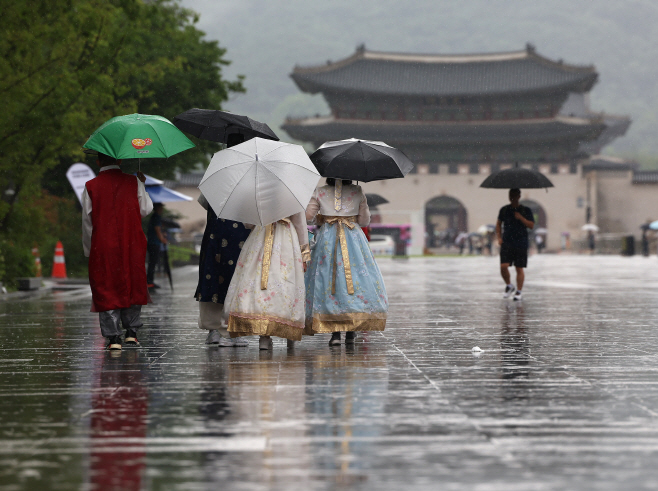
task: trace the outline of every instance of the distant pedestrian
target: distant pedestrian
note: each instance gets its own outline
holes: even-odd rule
[[[594,231],[590,230],[588,233],[588,246],[590,254],[594,254],[596,246]]]
[[[650,229],[649,225],[651,221],[647,219],[647,222],[641,226],[642,232],[641,239],[642,255],[648,258],[649,254],[649,242],[648,233]]]
[[[162,229],[162,215],[164,208],[163,203],[155,203],[153,206],[153,213],[149,221],[147,232],[147,247],[148,257],[147,282],[149,288],[159,288],[159,285],[154,283],[154,274],[161,255],[162,246],[168,243]]]
[[[107,349],[120,351],[122,347],[120,323],[126,331],[124,342],[128,345],[139,345],[135,331],[141,326],[141,306],[147,304],[148,298],[145,264],[147,241],[142,228],[141,219],[152,211],[153,204],[144,187],[145,176],[140,172],[135,176],[123,173],[120,168],[121,161],[99,152],[97,162],[100,167],[99,175],[86,183],[82,196],[82,226],[84,254],[89,258],[89,277],[92,294],[92,312],[99,312],[101,334],[108,339]]]
[[[540,234],[536,234],[534,239],[537,250],[537,253],[541,253],[544,247],[544,239],[542,235]]]
[[[496,234],[500,249],[501,275],[506,284],[503,298],[508,298],[513,295],[515,301],[522,300],[522,290],[525,277],[523,269],[527,267],[528,243],[528,229],[534,229],[534,218],[531,209],[519,203],[521,195],[520,189],[510,189],[509,194],[510,204],[505,206],[500,209],[496,225]],[[516,270],[517,286],[512,285],[509,268],[512,264]]]

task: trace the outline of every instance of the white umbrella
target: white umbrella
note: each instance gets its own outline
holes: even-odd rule
[[[583,225],[581,228],[581,230],[586,231],[597,232],[599,231],[599,227],[597,225],[588,223],[588,224]]]
[[[305,151],[301,146],[278,141],[262,139],[257,137],[219,152],[214,155],[199,185],[201,191],[218,217],[255,225],[266,225],[304,210],[308,204],[318,182],[321,177]]]

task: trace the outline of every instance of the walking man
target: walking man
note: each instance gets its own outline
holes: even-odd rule
[[[534,229],[534,219],[531,209],[519,203],[521,195],[520,189],[510,189],[509,194],[510,204],[505,206],[500,209],[496,225],[496,235],[500,249],[501,275],[506,284],[504,298],[508,298],[513,295],[516,302],[522,300],[522,291],[525,277],[523,269],[527,266],[528,242],[528,229]],[[512,283],[509,269],[511,265],[515,266],[517,284],[516,288]]]
[[[99,312],[101,334],[108,339],[107,349],[122,350],[121,323],[126,332],[124,343],[138,347],[136,332],[141,325],[141,306],[147,304],[148,298],[145,265],[147,241],[141,225],[141,218],[152,212],[153,204],[144,187],[145,176],[140,172],[137,177],[122,172],[120,168],[121,161],[100,153],[96,162],[100,167],[99,175],[86,183],[82,198],[83,215],[82,224],[84,253],[89,259],[89,277],[92,294],[92,312]]]

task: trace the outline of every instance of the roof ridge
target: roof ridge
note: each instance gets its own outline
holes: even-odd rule
[[[328,60],[325,65],[294,66],[293,75],[300,74],[322,73],[334,70],[360,60],[376,60],[406,63],[469,63],[503,61],[527,59],[531,59],[552,67],[567,71],[588,73],[595,72],[595,65],[583,65],[567,64],[561,59],[555,61],[537,53],[533,45],[528,44],[524,50],[484,53],[442,54],[427,54],[366,50],[363,45],[359,46],[353,54],[341,60],[335,61]]]
[[[345,123],[370,126],[479,126],[530,125],[544,124],[553,122],[565,124],[571,126],[585,126],[603,124],[598,118],[590,118],[557,116],[544,118],[501,120],[446,121],[439,121],[433,120],[429,121],[399,120],[338,119],[330,115],[329,116],[292,118],[287,118],[283,124],[319,125],[323,124],[340,122]]]

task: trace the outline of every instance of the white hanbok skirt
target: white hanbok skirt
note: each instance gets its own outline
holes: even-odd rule
[[[224,310],[228,318],[228,331],[232,337],[255,335],[282,337],[291,340],[301,340],[305,325],[305,288],[302,256],[296,230],[289,221],[278,221],[274,226],[269,269],[266,265],[266,286],[264,290],[263,261],[266,250],[267,226],[256,226],[245,242],[241,252],[225,299]]]

